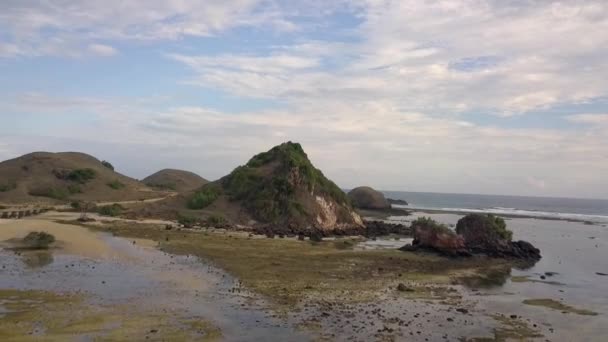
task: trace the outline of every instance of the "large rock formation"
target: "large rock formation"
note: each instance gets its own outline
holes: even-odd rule
[[[527,259],[541,259],[540,251],[531,244],[525,241],[512,242],[512,232],[507,229],[505,221],[501,218],[493,215],[473,214],[469,214],[458,221],[456,228],[456,232],[464,238],[466,243],[466,247],[473,253],[481,253],[498,257],[511,257]]]
[[[162,190],[170,190],[182,192],[196,189],[208,183],[207,180],[196,174],[188,171],[173,169],[163,169],[143,179],[142,182],[150,187]]]
[[[448,228],[447,226],[440,224],[429,218],[422,217],[412,222],[411,230],[413,231],[414,239],[411,245],[415,248],[421,248],[434,250],[446,255],[467,255],[469,254],[465,246],[465,242],[464,238]]]
[[[388,202],[383,193],[379,192],[370,187],[366,186],[362,186],[354,189],[349,192],[348,196],[353,206],[357,208],[364,209],[370,209],[374,210],[383,209],[387,209],[391,208],[391,204]]]
[[[112,201],[135,200],[164,196],[162,193],[156,192],[134,179],[125,176],[116,172],[97,159],[84,153],[70,152],[53,153],[43,152],[35,152],[0,163],[0,203],[33,203],[37,202],[52,203],[63,202],[71,200],[96,201]]]
[[[287,142],[255,156],[247,164],[238,167],[228,175],[217,181],[207,184],[195,191],[151,205],[146,210],[154,216],[154,212],[179,213],[184,211],[202,221],[212,215],[221,215],[228,223],[255,226],[265,225],[269,229],[286,229],[290,232],[299,232],[317,230],[335,233],[341,231],[363,231],[364,225],[360,217],[353,209],[345,193],[335,184],[324,176],[322,172],[314,167],[299,144]]]
[[[494,257],[513,258],[531,260],[537,260],[541,258],[540,251],[531,244],[525,241],[511,241],[512,232],[508,230],[503,219],[492,215],[471,214],[464,217],[458,221],[455,233],[446,226],[438,223],[429,218],[420,218],[412,223],[412,229],[414,233],[414,240],[412,245],[402,247],[403,250],[430,249],[449,256],[482,254]]]

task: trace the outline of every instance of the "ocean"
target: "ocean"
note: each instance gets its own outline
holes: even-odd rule
[[[608,200],[592,199],[559,198],[491,195],[442,193],[409,192],[393,191],[382,191],[388,198],[404,200],[408,202],[408,206],[396,206],[406,208],[424,210],[437,210],[456,213],[475,212],[514,216],[585,221],[596,223],[608,223]]]

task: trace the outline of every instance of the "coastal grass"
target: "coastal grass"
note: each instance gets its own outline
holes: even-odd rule
[[[142,238],[157,241],[161,250],[173,254],[198,256],[215,264],[240,279],[244,285],[271,299],[274,304],[291,306],[310,298],[321,298],[346,302],[362,302],[372,300],[378,295],[378,291],[395,291],[396,285],[402,282],[416,286],[433,285],[449,285],[461,276],[469,277],[497,266],[497,261],[483,258],[451,259],[435,255],[406,252],[395,250],[361,250],[353,249],[349,240],[313,242],[293,239],[275,239],[252,237],[242,232],[199,230],[166,230],[160,225],[113,222],[89,227],[125,237]]]
[[[545,298],[539,299],[527,299],[522,302],[527,305],[538,306],[560,311],[563,313],[571,313],[581,315],[589,316],[593,316],[598,315],[597,313],[589,310],[576,308],[565,304],[560,302],[553,299]]]

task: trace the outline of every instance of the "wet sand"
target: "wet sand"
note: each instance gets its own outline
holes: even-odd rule
[[[149,240],[114,237],[107,233],[95,232],[82,227],[51,222],[43,218],[0,221],[0,241],[26,236],[27,232],[43,230],[55,235],[58,241],[58,246],[47,251],[22,252],[16,253],[6,249],[0,249],[0,289],[27,290],[41,290],[58,293],[83,295],[87,304],[109,310],[122,312],[124,304],[128,303],[129,310],[134,317],[146,317],[152,313],[166,319],[181,320],[194,318],[202,322],[208,322],[218,329],[226,340],[243,341],[272,336],[288,338],[292,340],[305,340],[304,335],[271,316],[266,303],[255,295],[239,287],[239,281],[196,257],[169,255],[155,248],[157,243]],[[0,331],[3,324],[0,312]]]
[[[445,341],[482,339],[493,341],[513,340],[564,341],[604,341],[608,333],[608,296],[608,278],[595,273],[606,273],[608,233],[604,227],[571,222],[530,219],[509,219],[507,223],[517,239],[529,240],[543,251],[543,260],[527,270],[500,268],[484,277],[472,276],[469,281],[450,284],[443,280],[435,286],[418,282],[413,273],[396,276],[392,284],[375,292],[372,300],[343,300],[318,293],[279,311],[268,301],[244,287],[238,279],[197,256],[167,254],[157,248],[159,241],[133,238],[123,238],[73,225],[56,223],[51,220],[74,218],[74,213],[48,213],[42,216],[20,220],[0,220],[0,240],[22,237],[31,230],[43,230],[54,234],[60,242],[53,250],[18,254],[1,248],[0,289],[45,290],[54,293],[75,293],[83,296],[86,304],[118,317],[116,311],[127,312],[129,317],[139,317],[143,323],[123,328],[135,337],[149,336],[150,323],[169,333],[171,323],[192,320],[203,322],[212,335],[188,335],[187,340],[211,337],[232,341],[275,340],[290,341],[326,340],[335,341]],[[401,247],[409,238],[390,238],[357,242],[353,249],[365,251]],[[451,214],[432,214],[433,219],[453,225],[462,216]],[[0,298],[0,338],[3,324],[2,315],[7,309]],[[397,291],[395,285],[403,281],[412,291]],[[410,221],[425,214],[416,215],[391,219]],[[234,235],[235,247],[253,240],[239,239]],[[70,336],[89,336],[85,328],[83,332],[73,331]],[[358,267],[346,263],[343,267]],[[189,325],[184,331],[191,333]]]

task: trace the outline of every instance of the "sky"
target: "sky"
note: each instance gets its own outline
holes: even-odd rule
[[[315,165],[344,189],[362,185],[391,190],[598,198],[608,198],[608,4],[605,0],[349,0],[200,0],[1,0],[0,5],[0,161],[34,151],[80,151],[111,161],[120,172],[139,179],[165,167],[187,169],[210,179],[220,178],[255,154],[287,140],[300,142]]]

